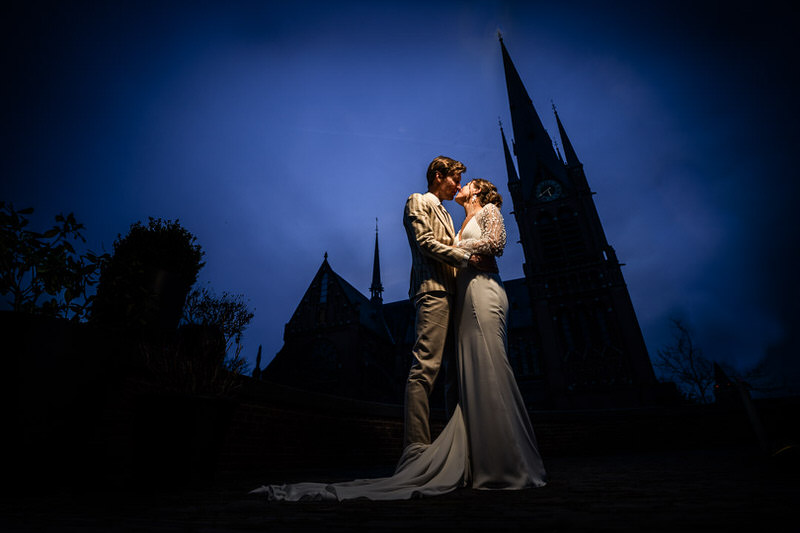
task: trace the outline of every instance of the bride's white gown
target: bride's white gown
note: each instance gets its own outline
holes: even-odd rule
[[[343,500],[359,498],[390,500],[443,494],[467,485],[479,489],[519,489],[545,485],[545,470],[539,454],[531,423],[507,358],[506,319],[508,308],[507,296],[498,275],[466,268],[459,270],[456,321],[459,371],[460,403],[440,435],[429,445],[413,444],[405,449],[392,477],[336,483],[304,483],[263,486],[251,492],[265,494],[272,500]],[[487,204],[463,228],[458,246],[476,253],[501,255],[505,244],[505,231],[501,214],[493,204]]]

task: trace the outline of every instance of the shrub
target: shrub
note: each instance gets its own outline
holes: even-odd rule
[[[118,236],[111,256],[103,265],[95,301],[92,310],[92,319],[105,326],[137,333],[160,333],[174,331],[177,327],[189,288],[195,283],[198,273],[205,264],[201,261],[204,254],[194,235],[180,225],[178,221],[155,219],[151,217],[147,225],[137,222],[132,224],[126,237]]]

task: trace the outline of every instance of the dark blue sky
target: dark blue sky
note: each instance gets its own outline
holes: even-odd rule
[[[371,278],[375,217],[379,218],[382,273],[386,302],[406,298],[411,257],[401,223],[404,200],[412,192],[424,190],[426,164],[441,153],[466,162],[466,178],[487,177],[508,194],[498,118],[511,129],[497,34],[499,29],[547,129],[554,134],[553,100],[585,168],[608,239],[617,251],[651,356],[669,340],[668,318],[676,315],[687,319],[706,355],[745,370],[772,348],[776,352],[797,354],[798,306],[798,140],[798,18],[776,3],[624,2],[609,8],[595,2],[432,2],[284,2],[54,3],[20,2],[3,21],[4,118],[1,199],[36,208],[35,222],[44,226],[55,213],[73,211],[86,226],[89,248],[109,250],[116,235],[149,216],[178,219],[197,236],[207,255],[200,278],[219,292],[245,293],[257,313],[244,339],[250,361],[262,343],[266,362],[282,347],[282,330],[327,252],[333,269],[366,294]],[[503,210],[509,222],[510,245],[499,264],[504,279],[521,277],[522,252],[508,202]],[[457,205],[449,205],[457,226],[464,217]]]

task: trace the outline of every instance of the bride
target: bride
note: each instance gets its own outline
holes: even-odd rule
[[[456,323],[460,402],[441,434],[430,445],[412,444],[404,450],[394,474],[389,477],[337,483],[303,483],[263,486],[254,490],[250,494],[265,494],[271,500],[345,500],[359,498],[390,500],[439,495],[467,486],[477,489],[520,489],[545,486],[545,472],[531,424],[507,357],[506,326],[508,300],[499,275],[467,267],[459,270],[457,277]],[[507,235],[500,210],[502,199],[495,186],[487,180],[474,179],[461,189],[454,200],[465,208],[465,217],[455,245],[473,253],[495,256],[502,255]]]

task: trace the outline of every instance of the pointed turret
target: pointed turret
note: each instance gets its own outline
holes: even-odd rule
[[[507,168],[508,182],[510,184],[519,182],[519,178],[517,174],[516,168],[510,151],[507,142],[502,125],[502,123],[500,123],[501,136],[503,145],[505,160]]]
[[[579,160],[563,126],[554,104],[553,105],[553,109],[557,123],[562,145],[564,150],[564,155],[566,159],[566,164],[569,166],[580,166],[581,164]]]
[[[256,361],[255,366],[252,373],[252,377],[256,379],[261,379],[261,374],[262,372],[261,367],[262,349],[262,345],[259,345],[257,353]]]
[[[382,303],[382,297],[383,287],[381,283],[380,272],[378,238],[378,234],[377,217],[376,220],[376,231],[373,269],[372,284],[370,287],[371,301],[374,303]]]
[[[515,142],[515,153],[518,162],[519,178],[522,183],[524,197],[528,197],[538,181],[553,178],[566,180],[566,173],[563,165],[559,160],[552,145],[552,141],[547,133],[539,117],[504,44],[501,36],[500,41]]]
[[[557,141],[554,141],[554,147],[556,151],[557,156],[559,160],[562,164],[565,164],[559,148],[558,143]]]

